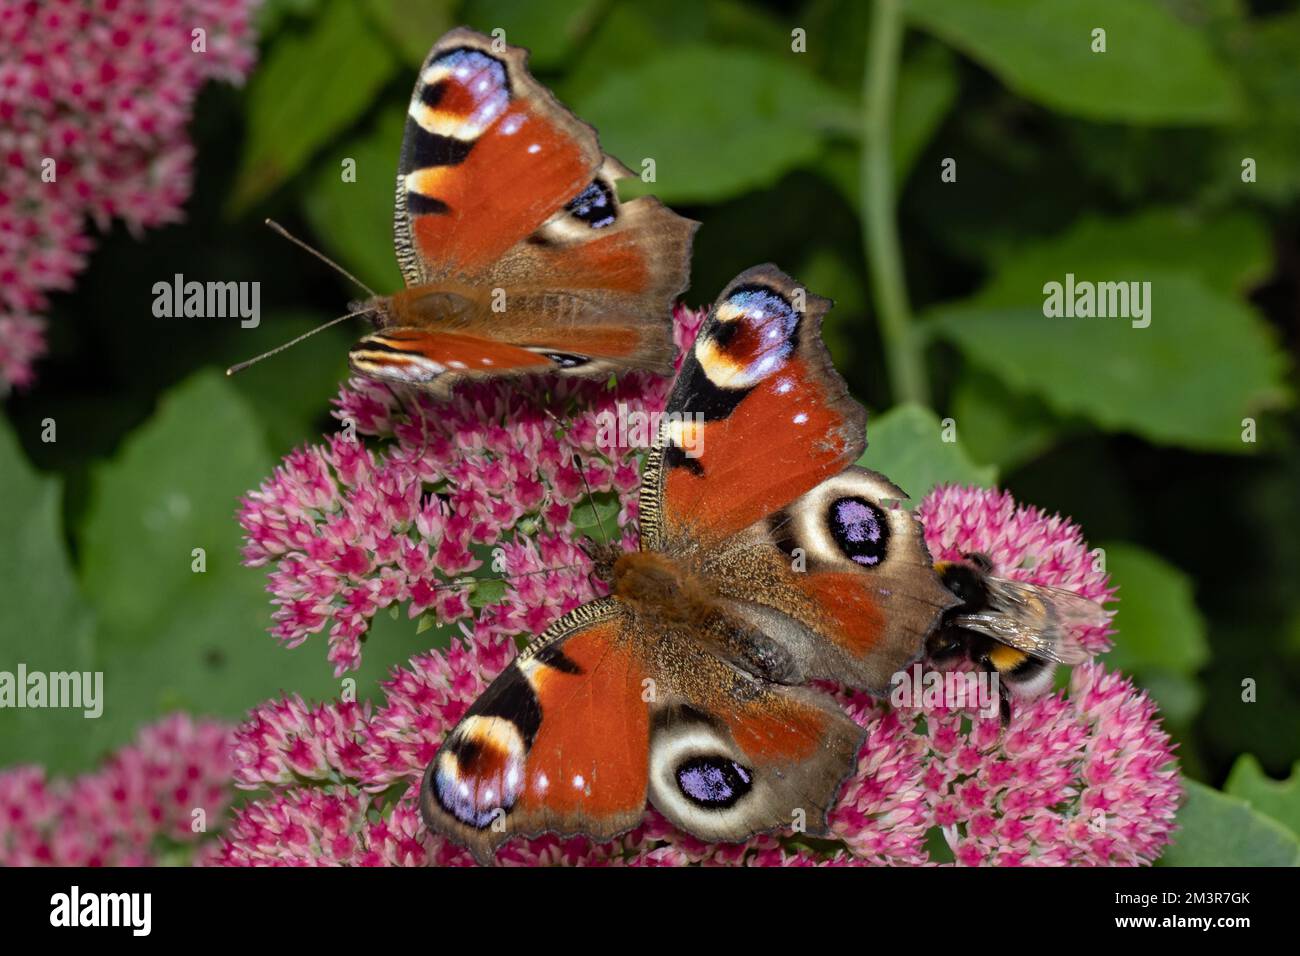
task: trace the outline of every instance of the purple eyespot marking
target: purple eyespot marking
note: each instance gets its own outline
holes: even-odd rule
[[[443,809],[462,823],[477,829],[486,829],[499,815],[509,812],[523,791],[524,765],[521,741],[513,740],[490,740],[484,730],[481,717],[472,716],[467,719],[467,726],[458,729],[437,754],[426,772],[425,788]]]
[[[869,506],[862,501],[851,499],[841,499],[835,503],[835,521],[847,539],[854,542],[870,541],[875,542],[879,540],[881,532],[879,523]]]
[[[463,121],[467,127],[483,130],[497,120],[509,105],[510,93],[508,77],[505,66],[501,62],[481,51],[469,48],[460,48],[449,51],[431,63],[431,67],[439,67],[447,70],[452,81],[464,87],[475,105],[472,113]]]
[[[591,183],[576,197],[566,205],[566,209],[593,229],[600,229],[613,224],[616,220],[614,198],[609,187],[598,179]]]
[[[836,500],[830,506],[828,522],[832,536],[844,555],[858,564],[869,567],[877,566],[884,560],[887,550],[889,531],[886,517],[880,509],[867,500],[857,497],[844,497]]]
[[[720,313],[731,317],[710,330],[713,339],[742,370],[745,384],[752,385],[779,370],[795,349],[799,315],[785,298],[774,291],[760,286],[743,286],[734,290],[725,303],[725,311]]]
[[[679,790],[691,801],[699,806],[710,809],[725,809],[734,805],[752,789],[752,774],[748,769],[724,756],[699,756],[689,759],[677,767],[676,774]]]

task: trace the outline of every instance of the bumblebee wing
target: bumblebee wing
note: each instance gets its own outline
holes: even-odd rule
[[[1063,652],[1058,646],[1060,636],[1053,631],[1044,632],[1040,626],[994,612],[956,615],[950,622],[959,627],[988,636],[1002,643],[1015,648],[1036,659],[1061,664],[1074,664],[1086,658]]]
[[[1065,589],[1032,585],[999,578],[991,578],[986,581],[990,609],[983,612],[957,616],[953,621],[959,626],[984,634],[1038,659],[1072,666],[1087,660],[1091,656],[1076,638],[1080,630],[1090,626],[1104,626],[1111,615],[1101,605]]]

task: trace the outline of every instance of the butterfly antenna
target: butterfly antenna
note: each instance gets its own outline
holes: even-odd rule
[[[610,539],[605,529],[590,486],[585,475],[585,467],[583,462],[576,451],[572,451],[571,454],[577,468],[598,526],[600,530],[603,542],[607,547],[610,543]]]
[[[226,371],[227,376],[233,375],[265,359],[275,355],[298,344],[308,338],[343,321],[373,312],[374,308],[367,308],[340,316],[304,333],[285,343],[259,355],[229,367]]]
[[[363,289],[372,297],[377,297],[377,293],[350,272],[315,248],[287,231],[283,226],[269,218],[264,222],[271,229],[325,263]]]
[[[585,474],[585,465],[575,449],[570,451],[587,495],[587,498],[601,534],[603,542],[607,547],[611,542],[605,529],[598,509],[594,500],[594,496]],[[564,426],[555,415],[546,408],[541,409],[563,432]]]
[[[433,586],[431,590],[435,591],[468,587],[480,583],[493,583],[513,581],[522,578],[569,570],[583,570],[581,565],[566,565],[547,568],[496,578],[465,578]]]

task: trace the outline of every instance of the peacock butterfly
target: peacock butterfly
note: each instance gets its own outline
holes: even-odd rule
[[[526,51],[460,27],[439,39],[422,66],[408,109],[396,184],[395,245],[406,288],[392,295],[375,297],[359,306],[374,315],[377,328],[349,351],[350,368],[362,375],[443,395],[464,379],[543,372],[602,377],[629,367],[671,373],[671,305],[687,283],[691,242],[697,225],[648,195],[620,203],[614,184],[631,171],[601,150],[595,131],[568,111],[526,68]]]
[[[894,674],[922,655],[927,638],[958,599],[939,582],[915,515],[895,504],[907,497],[885,477],[852,464],[865,448],[865,414],[832,366],[818,331],[829,301],[806,293],[772,265],[738,275],[720,295],[679,371],[655,445],[646,459],[640,491],[641,547],[610,562],[610,596],[584,604],[550,626],[509,664],[444,739],[424,774],[420,806],[428,826],[467,846],[484,863],[509,837],[549,832],[608,839],[638,824],[648,801],[678,827],[706,841],[738,841],[803,817],[811,834],[825,833],[827,813],[854,763],[864,733],[825,692],[807,685],[819,678],[882,693]],[[694,434],[676,433],[685,421]]]

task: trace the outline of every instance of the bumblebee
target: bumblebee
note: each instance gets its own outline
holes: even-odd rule
[[[1100,604],[1063,589],[1031,585],[994,576],[992,561],[984,554],[965,554],[965,561],[936,562],[934,566],[943,584],[963,603],[944,612],[943,619],[927,641],[927,656],[939,666],[967,658],[979,669],[998,675],[1003,723],[1010,720],[1012,698],[1033,698],[1050,688],[1057,664],[1072,666],[1088,659],[1090,655],[1076,640],[1080,628],[1106,625],[1110,615]]]

